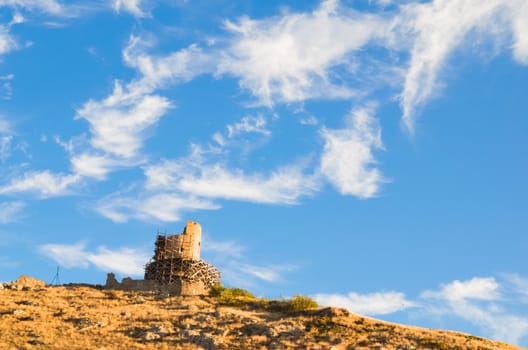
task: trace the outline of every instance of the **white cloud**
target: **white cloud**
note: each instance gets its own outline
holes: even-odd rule
[[[148,14],[144,12],[141,8],[141,3],[144,1],[140,0],[114,0],[114,6],[113,4],[114,9],[116,12],[120,12],[122,10],[131,14],[136,17],[144,17],[148,15]]]
[[[14,136],[8,135],[3,135],[5,136],[0,135],[0,162],[3,162],[10,157],[11,153],[11,144],[13,137]]]
[[[71,193],[71,187],[78,183],[82,177],[76,174],[56,174],[46,170],[25,173],[22,177],[13,179],[7,184],[0,187],[0,194],[30,193],[34,193],[40,197],[44,198],[65,195]]]
[[[224,262],[220,260],[214,265],[219,266],[222,273],[222,280],[225,284],[242,288],[258,288],[264,283],[268,283],[275,284],[283,282],[286,274],[295,270],[299,267],[289,264],[256,265],[248,263],[246,257],[242,257]]]
[[[204,237],[202,245],[202,251],[208,253],[214,253],[226,257],[241,258],[246,248],[238,243],[233,241],[217,241],[209,237]]]
[[[308,117],[301,118],[299,121],[301,125],[309,125],[314,126],[318,124],[319,123],[316,117],[312,116],[308,116]]]
[[[145,172],[147,179],[147,189],[177,190],[201,197],[216,198],[274,204],[296,204],[300,197],[313,194],[318,188],[318,182],[313,176],[304,173],[300,167],[293,166],[281,168],[268,175],[257,173],[248,176],[240,169],[231,170],[219,164],[207,165],[195,164],[185,161],[179,162],[167,161],[158,165],[148,167]]]
[[[467,281],[460,281],[456,280],[448,284],[442,286],[441,290],[439,292],[429,291],[425,291],[421,296],[428,298],[442,298],[448,300],[479,299],[477,300],[496,300],[500,299],[500,295],[498,291],[499,285],[493,277],[483,278],[476,277]]]
[[[119,248],[115,251],[108,249],[105,247],[98,247],[96,253],[91,253],[86,255],[87,260],[101,270],[136,276],[140,276],[144,274],[144,267],[150,257],[147,252],[125,247]]]
[[[189,173],[185,174],[178,182],[177,186],[182,191],[205,197],[247,201],[260,203],[279,204],[296,204],[301,196],[311,195],[318,187],[318,183],[308,175],[303,173],[301,169],[294,167],[288,167],[276,170],[267,176],[260,174],[247,175],[241,170],[228,170],[219,164],[199,169],[199,173],[194,175]]]
[[[95,149],[99,149],[112,155],[125,158],[134,158],[141,148],[146,131],[155,124],[172,105],[166,98],[153,95],[136,95],[134,91],[124,91],[120,83],[116,81],[113,93],[103,101],[88,101],[77,113],[76,119],[83,118],[89,122],[92,135],[90,142]]]
[[[384,148],[381,139],[381,129],[373,114],[372,108],[364,108],[352,112],[347,119],[347,127],[343,129],[322,129],[322,135],[325,141],[324,151],[321,157],[321,171],[336,188],[344,195],[352,195],[362,198],[374,197],[379,190],[380,184],[386,181],[376,166],[376,161],[371,151]]]
[[[75,267],[87,268],[89,264],[85,257],[86,253],[85,254],[86,242],[79,242],[71,245],[65,244],[47,244],[39,246],[39,250],[42,254],[47,256],[51,258],[61,266],[67,268],[77,268]]]
[[[5,117],[0,114],[0,134],[3,133],[10,133],[12,128],[11,125]]]
[[[270,106],[275,102],[287,102],[302,101],[309,98],[349,98],[355,93],[345,85],[338,85],[333,81],[332,68],[339,65],[350,65],[351,53],[365,45],[374,38],[380,36],[385,27],[380,17],[360,13],[341,7],[337,0],[326,0],[312,13],[287,14],[279,17],[260,20],[253,20],[243,16],[237,23],[226,21],[226,28],[233,35],[228,48],[224,51],[218,66],[218,73],[231,75],[239,78],[241,87],[247,89],[264,104]]]
[[[73,170],[76,174],[81,174],[82,176],[94,178],[100,180],[104,180],[109,172],[121,167],[128,167],[138,165],[142,162],[142,159],[132,160],[125,160],[117,158],[113,158],[106,155],[98,155],[86,153],[75,155],[70,159]]]
[[[505,289],[505,284],[492,277],[476,277],[463,281],[456,280],[440,286],[439,290],[428,290],[421,292],[419,300],[409,300],[404,293],[395,291],[364,294],[353,292],[346,294],[317,294],[312,297],[321,305],[344,307],[355,313],[370,315],[385,315],[402,311],[411,312],[412,319],[416,322],[416,317],[425,318],[431,321],[431,316],[441,321],[441,317],[457,318],[477,327],[482,335],[497,340],[515,344],[528,337],[528,317],[522,315],[518,308],[519,304],[525,302],[528,279],[519,275],[511,274],[505,276],[504,281],[515,287],[511,290]]]
[[[174,222],[181,220],[181,213],[196,210],[212,210],[220,208],[209,201],[189,196],[184,195],[177,193],[161,193],[135,197],[116,195],[101,199],[94,208],[97,212],[115,222],[122,223],[134,219],[150,222]]]
[[[26,205],[24,202],[18,201],[8,202],[0,203],[0,224],[4,224],[17,221],[21,216],[22,212]]]
[[[0,0],[0,7],[5,6],[16,8],[23,8],[32,11],[36,10],[55,15],[59,15],[63,13],[64,9],[62,5],[58,2],[54,0]]]
[[[47,244],[39,246],[40,253],[49,257],[62,267],[69,268],[87,268],[92,265],[106,272],[114,272],[128,275],[139,276],[143,275],[144,271],[144,266],[150,257],[148,252],[126,247],[121,247],[114,250],[109,249],[103,246],[97,248],[95,252],[87,251],[85,242],[78,242],[74,244]]]
[[[127,275],[140,276],[144,274],[144,266],[149,260],[151,253],[144,250],[140,250],[127,247],[121,247],[114,249],[101,246],[94,251],[89,251],[86,247],[86,243],[82,241],[72,244],[45,244],[38,247],[40,253],[52,259],[63,268],[87,268],[93,265],[99,269],[108,272],[114,272]],[[247,263],[245,258],[242,254],[244,248],[233,242],[223,242],[208,240],[204,247],[204,251],[222,253],[222,259],[229,261],[222,270],[223,280],[238,286],[249,286],[256,280],[274,283],[283,280],[283,274],[297,269],[292,265],[277,265],[259,266]]]
[[[378,5],[383,7],[392,4],[394,0],[369,0],[369,3],[374,3]]]
[[[528,304],[528,278],[520,276],[516,274],[508,274],[504,276],[506,277],[505,278],[509,283],[513,285],[514,293],[521,295],[521,301]]]
[[[18,46],[14,38],[11,36],[9,31],[10,27],[8,26],[0,25],[0,55],[2,55],[16,49]]]
[[[440,74],[450,56],[456,49],[465,45],[471,39],[471,45],[475,47],[482,43],[501,41],[499,46],[507,46],[506,33],[511,21],[514,38],[513,50],[514,56],[519,62],[528,63],[528,26],[525,19],[528,14],[528,6],[525,0],[436,0],[426,3],[413,3],[403,6],[395,18],[396,35],[403,36],[395,40],[405,42],[404,31],[412,32],[411,56],[401,96],[401,104],[403,111],[403,122],[408,131],[413,132],[417,109],[432,97],[438,94],[440,87]]]
[[[256,133],[264,135],[270,135],[271,133],[267,128],[267,120],[263,116],[259,115],[257,116],[247,116],[243,117],[241,121],[237,123],[231,124],[227,126],[227,131],[228,137],[233,137],[239,134],[244,133]]]
[[[0,93],[0,97],[1,99],[10,100],[12,97],[12,90],[11,81],[14,77],[14,75],[13,74],[9,74],[5,76],[0,76],[0,84],[3,90],[3,94],[1,91]],[[2,40],[0,36],[0,41]]]
[[[244,288],[257,288],[264,283],[270,283],[272,284],[284,282],[286,274],[299,268],[292,264],[279,264],[257,265],[250,263],[251,254],[246,247],[234,241],[220,241],[213,239],[208,235],[203,239],[202,250],[215,266],[219,267],[222,274],[222,282],[228,285]]]
[[[132,167],[144,163],[146,159],[143,155],[143,146],[145,139],[149,137],[159,121],[173,105],[167,98],[154,94],[155,90],[163,87],[169,83],[184,82],[191,79],[197,74],[201,74],[205,62],[200,62],[201,50],[194,46],[163,56],[148,55],[146,51],[151,44],[139,37],[131,36],[128,45],[123,51],[123,59],[126,64],[136,69],[140,74],[139,78],[131,81],[125,85],[115,80],[113,92],[103,100],[89,100],[77,112],[76,119],[84,119],[89,123],[91,135],[89,139],[90,148],[85,148],[78,152],[70,151],[72,168],[77,174],[101,180],[105,179],[108,173],[120,168]]]
[[[503,308],[508,304],[500,302],[504,297],[499,294],[499,290],[502,286],[493,277],[483,278],[476,277],[466,281],[455,281],[441,286],[440,290],[436,291],[426,291],[421,294],[422,298],[426,301],[435,300],[437,304],[431,303],[424,305],[436,314],[444,314],[450,316],[455,316],[480,327],[494,339],[512,343],[517,343],[523,338],[528,336],[528,318],[516,315],[515,311],[512,312]]]
[[[136,81],[131,84],[131,90],[148,91],[163,87],[171,83],[181,83],[190,81],[195,77],[213,70],[214,57],[214,53],[210,52],[205,52],[195,44],[188,47],[166,55],[158,56],[147,53],[147,50],[152,46],[151,42],[143,38],[136,36],[131,36],[128,45],[123,51],[123,57],[124,61],[128,66],[136,68],[142,75],[142,78]]]
[[[243,273],[252,277],[268,282],[277,282],[283,279],[282,274],[296,269],[296,267],[292,265],[276,265],[260,266],[249,264],[237,264],[237,269]]]
[[[312,297],[321,305],[343,307],[348,309],[353,312],[366,315],[385,315],[415,307],[417,306],[414,302],[407,300],[403,293],[390,291],[392,292],[386,292],[367,294],[360,294],[353,292],[348,293],[347,295],[335,294],[318,294]]]
[[[528,65],[528,21],[525,19],[528,18],[528,2],[521,0],[516,1],[510,1],[512,20],[512,27],[514,36],[513,51],[514,58],[519,62],[523,64]]]

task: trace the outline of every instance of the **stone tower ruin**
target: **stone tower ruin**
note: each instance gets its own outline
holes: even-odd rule
[[[175,294],[184,295],[196,295],[205,294],[209,291],[211,287],[220,282],[220,272],[213,266],[200,259],[201,237],[201,226],[198,222],[187,221],[186,225],[182,234],[172,235],[169,236],[158,234],[155,244],[154,256],[145,268],[145,281],[154,281],[158,284],[166,287]]]

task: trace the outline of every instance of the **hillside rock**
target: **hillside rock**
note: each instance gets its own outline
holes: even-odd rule
[[[277,307],[281,302],[255,298],[250,302],[242,303],[232,300],[234,306],[230,306],[217,297],[167,297],[151,292],[110,291],[88,286],[44,287],[44,282],[25,276],[12,283],[16,288],[0,290],[0,349],[206,349],[318,349],[322,350],[377,349],[387,349],[410,350],[414,349],[499,350],[520,350],[518,347],[456,332],[424,329],[394,324],[355,315],[344,309],[326,308],[292,312]]]
[[[43,289],[46,286],[45,282],[26,275],[21,275],[18,279],[10,283],[4,283],[2,289],[27,290]]]

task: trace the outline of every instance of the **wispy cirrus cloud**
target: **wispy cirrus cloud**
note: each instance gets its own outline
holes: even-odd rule
[[[12,81],[14,77],[14,75],[13,74],[9,74],[4,76],[0,76],[0,87],[3,91],[0,90],[0,99],[9,100],[12,98],[13,91],[12,93],[11,79]],[[2,40],[0,36],[0,41]]]
[[[351,112],[348,118],[347,125],[344,129],[321,129],[325,144],[321,157],[319,168],[314,168],[310,161],[298,161],[267,172],[255,172],[247,174],[243,169],[228,166],[229,148],[234,147],[233,137],[240,135],[259,134],[267,137],[271,136],[271,131],[267,129],[265,119],[260,117],[253,118],[243,117],[240,122],[227,125],[225,134],[215,133],[212,138],[214,144],[194,145],[187,156],[150,165],[144,168],[145,181],[135,199],[117,194],[113,199],[103,201],[97,205],[97,211],[107,217],[118,222],[130,219],[178,221],[180,210],[207,209],[217,209],[221,205],[213,204],[212,200],[231,200],[269,204],[296,205],[303,198],[313,196],[320,190],[325,179],[331,182],[342,194],[365,198],[375,196],[381,184],[386,181],[377,168],[373,150],[382,149],[381,132],[377,119],[373,116],[374,107],[366,107]],[[151,198],[166,198],[179,205],[166,205],[162,208],[173,208],[170,213],[160,214],[147,214],[152,206]],[[190,198],[192,204],[187,207],[177,198]]]
[[[298,266],[286,264],[277,265],[275,264],[263,266],[254,265],[250,264],[237,264],[237,269],[241,272],[245,274],[266,282],[278,282],[282,280],[284,272],[290,272],[296,270]]]
[[[0,132],[0,163],[5,161],[6,159],[10,157],[11,153],[11,148],[13,136],[9,135],[2,135]]]
[[[217,266],[219,267],[222,273],[222,280],[224,284],[246,288],[257,288],[263,284],[275,284],[283,282],[287,274],[291,273],[299,268],[297,265],[288,263],[258,264],[251,262],[251,256],[250,249],[238,242],[229,240],[221,241],[213,239],[210,235],[206,235],[206,240],[204,237],[202,250],[203,254]]]
[[[55,173],[49,170],[31,171],[12,177],[11,182],[0,187],[0,194],[25,193],[34,193],[41,197],[59,196],[71,193],[73,187],[89,179],[104,180],[110,172],[125,168],[134,167],[145,163],[145,159],[142,153],[143,144],[150,131],[173,105],[167,98],[152,93],[165,77],[158,76],[152,77],[147,70],[139,78],[124,85],[120,81],[115,81],[112,93],[102,100],[88,100],[77,112],[75,118],[85,120],[89,123],[90,134],[85,145],[81,142],[66,142],[68,146],[66,150],[70,154],[71,174]],[[137,44],[136,39],[132,36],[129,44],[124,50],[127,62],[132,62],[135,58],[139,62],[143,62],[142,58],[137,58],[130,48]],[[175,78],[175,73],[170,76]],[[143,67],[138,63],[137,67]]]
[[[113,7],[116,12],[127,12],[131,14],[136,17],[144,17],[148,16],[148,13],[144,11],[141,7],[143,1],[141,0],[114,0]]]
[[[528,304],[528,277],[524,277],[517,274],[506,274],[502,277],[508,282],[513,293],[518,294],[521,298],[522,303]]]
[[[478,334],[495,339],[515,344],[519,344],[528,337],[528,318],[520,312],[516,306],[524,302],[523,290],[528,279],[515,274],[509,274],[499,280],[494,277],[475,277],[464,281],[457,280],[443,284],[435,290],[425,290],[421,292],[419,298],[411,299],[403,293],[395,291],[361,294],[353,291],[346,294],[317,294],[313,296],[316,301],[322,305],[328,305],[344,307],[354,312],[367,315],[386,315],[398,312],[408,312],[412,319],[423,318],[431,320],[431,316],[440,320],[444,317],[449,318],[457,318],[478,329]],[[511,285],[516,286],[512,290]]]
[[[172,222],[181,221],[183,213],[198,210],[214,210],[219,208],[219,206],[205,199],[174,192],[165,192],[163,193],[143,193],[138,195],[116,194],[103,198],[95,204],[94,210],[103,216],[115,222],[122,223],[133,219],[150,222]]]
[[[267,121],[261,114],[256,116],[245,116],[238,122],[233,124],[227,125],[227,135],[231,138],[242,133],[254,133],[261,134],[267,136],[271,134],[271,131],[267,129]]]
[[[353,58],[351,54],[382,34],[384,26],[382,17],[360,13],[341,6],[338,0],[326,0],[312,13],[295,13],[259,20],[242,17],[237,22],[225,21],[225,27],[231,35],[228,47],[222,51],[223,55],[218,65],[218,73],[231,75],[239,79],[241,87],[247,89],[264,105],[271,106],[276,102],[291,102],[302,101],[313,98],[349,98],[356,93],[350,86],[337,83],[333,76],[332,67],[349,65]]]
[[[320,165],[321,171],[334,186],[344,195],[352,195],[362,198],[369,198],[375,196],[382,183],[386,182],[380,171],[376,166],[376,161],[373,154],[374,150],[384,150],[381,138],[381,129],[377,119],[373,115],[374,107],[366,107],[351,112],[347,119],[347,126],[342,129],[329,129],[323,128],[321,132],[325,142]]]
[[[14,201],[10,202],[6,202],[0,203],[0,224],[4,224],[18,221],[21,217],[23,215],[23,211],[26,206],[26,203],[19,201]]]
[[[237,242],[233,241],[218,241],[208,236],[204,236],[202,248],[202,251],[208,254],[218,255],[220,256],[234,258],[241,258],[246,248]]]
[[[233,78],[263,106],[272,107],[278,104],[302,103],[314,99],[364,100],[372,90],[370,84],[390,87],[393,94],[399,94],[405,128],[412,132],[420,107],[440,92],[444,69],[453,53],[475,37],[474,49],[492,42],[500,51],[507,47],[519,63],[528,63],[528,36],[523,14],[528,13],[528,5],[522,0],[463,1],[447,0],[395,3],[382,13],[356,11],[337,0],[324,0],[311,12],[283,12],[276,16],[258,19],[244,17],[224,21],[224,33],[202,47],[198,42],[165,54],[152,53],[156,41],[132,34],[122,52],[124,64],[136,70],[137,76],[127,82],[115,80],[113,90],[104,98],[90,99],[77,109],[75,119],[86,121],[89,131],[84,143],[69,149],[71,174],[55,173],[50,170],[28,172],[1,186],[0,193],[36,193],[41,197],[67,194],[84,181],[106,181],[109,174],[120,170],[142,166],[146,169],[145,191],[135,198],[135,204],[162,196],[171,209],[160,215],[149,215],[151,204],[142,204],[140,214],[115,197],[113,203],[119,210],[107,205],[98,211],[123,222],[130,218],[176,220],[182,206],[170,198],[195,198],[193,208],[213,208],[212,200],[233,200],[272,204],[293,204],[320,191],[326,179],[342,194],[365,198],[375,197],[386,180],[376,162],[375,151],[382,150],[381,129],[372,107],[358,108],[345,117],[346,126],[340,129],[321,127],[320,134],[324,143],[318,167],[293,160],[288,164],[275,165],[265,172],[231,166],[226,148],[235,144],[235,138],[253,134],[269,140],[272,136],[268,120],[258,113],[244,116],[239,122],[227,124],[225,133],[214,133],[215,147],[201,147],[211,153],[224,153],[224,158],[208,159],[188,165],[189,156],[153,164],[143,146],[160,121],[175,104],[159,91],[188,82],[206,73],[218,79]],[[0,5],[55,14],[65,12],[65,5],[52,0],[4,0]],[[145,2],[137,0],[114,0],[114,9],[140,17],[148,14],[144,9]],[[9,24],[0,33],[0,52],[12,50],[15,44],[9,34]],[[365,68],[373,65],[390,74],[382,79]],[[8,138],[2,137],[2,155],[8,153]],[[371,48],[380,52],[374,57],[364,53]],[[302,121],[313,125],[318,122],[316,117]],[[161,178],[167,187],[154,188]],[[153,175],[161,163],[168,166]],[[177,173],[183,165],[189,172]]]
[[[456,280],[447,284],[441,286],[440,291],[426,291],[422,293],[422,297],[427,298],[436,298],[450,300],[475,299],[478,300],[500,300],[500,295],[498,291],[499,285],[493,277],[481,278],[477,277],[467,281],[460,281]]]
[[[50,14],[55,15],[59,15],[63,13],[64,9],[63,5],[61,3],[54,0],[0,0],[0,7],[4,6],[9,7],[16,8],[20,9],[20,8],[32,11],[39,11]]]
[[[401,6],[394,19],[396,33],[401,34],[400,30],[409,30],[411,34],[410,40],[411,44],[410,53],[410,59],[404,80],[403,89],[401,94],[402,120],[407,130],[413,132],[418,108],[424,105],[429,99],[438,95],[442,83],[441,73],[453,52],[466,44],[471,40],[473,47],[484,44],[496,42],[499,47],[508,49],[512,46],[514,58],[521,63],[528,64],[528,27],[525,20],[528,9],[528,5],[525,1],[495,0],[490,1],[468,0],[463,1],[453,0],[435,0],[427,3],[412,3]],[[513,47],[507,38],[513,36]],[[403,42],[402,37],[396,40]]]
[[[72,244],[45,244],[38,247],[40,253],[52,259],[61,266],[67,268],[87,268],[90,266],[94,266],[101,270],[108,272],[114,272],[126,275],[139,276],[144,275],[144,266],[150,257],[149,252],[127,247],[120,247],[114,250],[101,246],[94,251],[90,251],[86,249],[86,243],[82,241]]]
[[[171,178],[173,186],[182,192],[191,193],[201,197],[244,201],[260,203],[279,204],[295,204],[301,196],[311,195],[318,185],[316,181],[310,180],[309,175],[305,174],[301,168],[288,167],[277,170],[268,175],[260,174],[245,175],[243,171],[236,169],[228,169],[218,164],[188,168],[185,174],[176,171],[165,175]],[[182,169],[176,164],[172,164],[171,168],[165,171]]]
[[[148,55],[147,50],[152,44],[143,38],[135,36],[130,36],[128,44],[123,50],[123,59],[125,64],[137,70],[138,77],[125,84],[115,80],[113,92],[107,97],[101,100],[89,100],[78,110],[75,118],[86,120],[90,128],[89,147],[73,153],[71,159],[73,170],[82,175],[98,179],[104,179],[108,173],[124,168],[137,166],[145,163],[146,158],[143,154],[143,145],[146,139],[162,117],[173,107],[173,103],[165,97],[156,94],[155,91],[169,84],[185,82],[202,73],[204,62],[200,62],[201,53],[197,47],[193,46],[162,56]]]
[[[15,21],[14,21],[7,25],[3,24],[0,24],[0,56],[5,54],[18,48],[18,44],[14,37],[10,34],[11,25],[17,22]]]
[[[514,310],[507,309],[509,299],[516,300],[518,296],[501,294],[500,290],[505,291],[503,287],[494,277],[476,277],[466,281],[455,281],[441,286],[439,290],[433,291],[425,291],[420,295],[426,303],[425,308],[436,315],[455,316],[481,328],[483,332],[494,339],[500,340],[512,343],[518,343],[524,338],[528,337],[528,317],[519,314]]]
[[[80,241],[72,244],[45,244],[38,246],[39,253],[50,258],[62,267],[69,269],[80,268],[84,269],[93,267],[106,272],[115,272],[123,275],[140,276],[144,275],[144,266],[151,256],[150,251],[128,247],[119,247],[111,249],[101,245],[94,250],[87,249],[86,241]],[[254,286],[260,283],[278,283],[282,281],[285,274],[294,271],[297,267],[290,264],[257,265],[249,263],[244,253],[248,248],[231,241],[217,241],[209,239],[204,242],[204,253],[213,257],[214,263],[222,268],[222,281],[228,284],[246,287]]]
[[[91,132],[90,145],[95,149],[118,159],[134,159],[141,148],[147,130],[158,122],[159,120],[171,106],[170,102],[165,98],[156,95],[142,94],[130,89],[130,85],[124,90],[120,83],[116,81],[113,93],[102,101],[89,100],[82,108],[77,111],[76,119],[84,119],[89,123]]]
[[[84,257],[85,257],[86,253],[85,254],[86,243],[82,241],[72,244],[48,244],[42,245],[38,247],[39,252],[53,259],[57,263],[61,266],[67,268],[87,268],[89,264]]]
[[[72,193],[72,186],[73,186],[79,183],[80,177],[78,174],[68,174],[54,173],[46,170],[44,171],[34,171],[25,173],[21,177],[13,178],[9,182],[4,185],[0,186],[0,194],[7,195],[26,193],[35,194],[37,197],[44,198],[67,195]]]
[[[391,291],[389,292],[382,292],[366,294],[359,294],[354,292],[350,292],[346,295],[336,294],[317,294],[312,297],[321,305],[334,306],[346,308],[353,312],[366,315],[384,315],[393,313],[416,307],[416,303],[406,299],[405,293]]]
[[[149,52],[154,44],[152,41],[140,36],[131,35],[128,43],[123,52],[123,60],[127,65],[136,69],[141,75],[140,79],[134,81],[130,86],[130,90],[137,91],[150,91],[164,87],[173,84],[189,82],[194,78],[202,74],[211,73],[214,68],[215,58],[214,59],[215,52],[207,51],[195,44],[163,55],[156,55]]]

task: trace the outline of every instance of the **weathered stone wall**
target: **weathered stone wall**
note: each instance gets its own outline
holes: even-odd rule
[[[157,237],[155,254],[154,259],[159,260],[179,258],[184,259],[196,260],[200,259],[201,233],[201,228],[200,224],[188,220],[187,223],[182,234],[167,236],[160,235]]]
[[[155,252],[153,258],[145,267],[145,280],[135,280],[125,277],[120,284],[113,274],[108,274],[106,285],[107,289],[136,290],[142,291],[149,290],[160,290],[175,295],[200,295],[207,294],[211,287],[220,282],[220,272],[213,266],[200,259],[201,237],[201,225],[188,220],[182,234],[169,236],[158,235],[155,245]]]
[[[201,240],[202,232],[201,226],[199,223],[191,221],[187,221],[185,228],[183,233],[184,241],[188,249],[187,251],[183,250],[185,254],[182,254],[182,258],[185,259],[197,260],[200,259]]]
[[[201,295],[207,294],[210,288],[200,281],[191,283],[183,281],[178,281],[168,284],[162,283],[152,280],[134,280],[130,278],[123,278],[121,284],[117,281],[113,273],[109,273],[107,276],[107,280],[105,286],[106,289],[114,290],[135,291],[157,291],[174,295],[182,295],[186,296]]]

